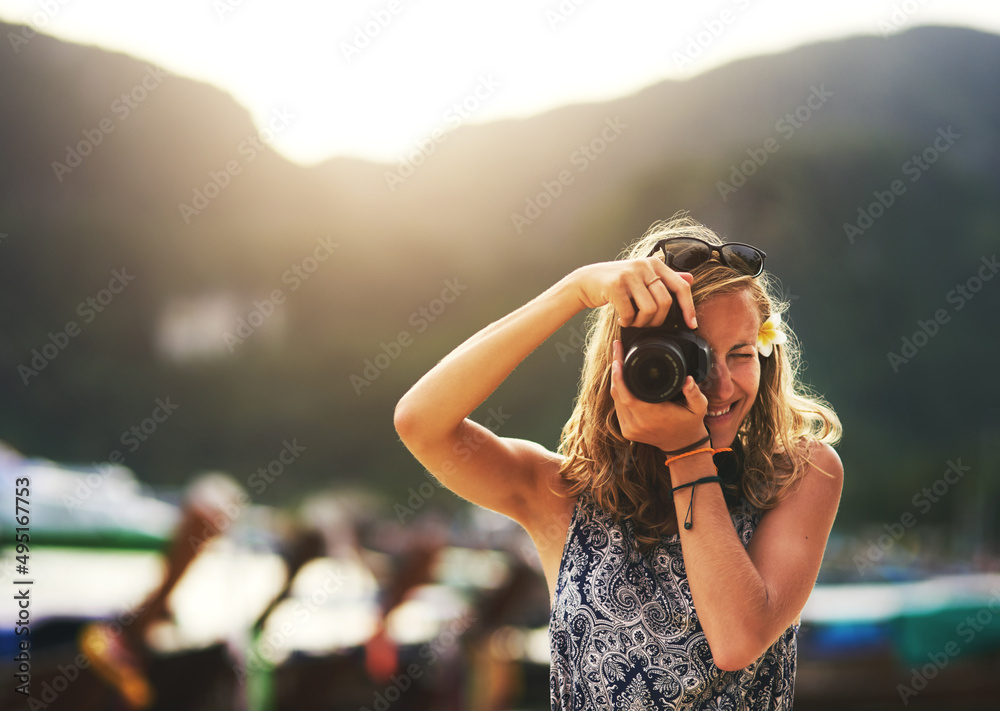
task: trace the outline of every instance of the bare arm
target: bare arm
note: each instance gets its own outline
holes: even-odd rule
[[[758,659],[799,616],[815,583],[842,492],[843,468],[835,452],[826,445],[816,445],[813,457],[816,467],[811,465],[793,493],[774,508],[765,513],[746,550],[734,529],[719,485],[698,485],[692,514],[695,522],[691,529],[679,529],[692,597],[716,663],[722,669],[735,670],[745,668]],[[682,459],[671,467],[671,478],[678,484],[715,474],[709,456],[705,454]],[[689,488],[673,494],[678,513],[687,511],[693,491]]]
[[[551,472],[557,456],[532,442],[499,437],[488,429],[468,419],[468,415],[490,395],[524,358],[576,313],[612,302],[624,325],[644,325],[664,319],[672,300],[668,289],[676,294],[689,323],[695,318],[688,283],[691,276],[674,273],[657,258],[595,264],[578,269],[522,307],[472,336],[423,376],[399,402],[395,414],[396,431],[414,456],[447,487],[467,500],[507,515],[528,527],[531,520],[548,513],[545,503],[555,496],[549,489],[549,480],[539,472]],[[657,275],[663,280],[646,287]]]
[[[744,547],[733,525],[720,485],[709,483],[674,491],[673,500],[679,522],[684,520],[693,496],[692,529],[679,528],[685,565],[693,600],[715,662],[723,670],[739,670],[752,664],[797,619],[815,583],[839,503],[843,477],[842,464],[833,449],[824,444],[815,444],[810,454],[812,462],[789,497],[764,514],[748,547]],[[671,450],[698,440],[704,433],[703,421],[707,400],[690,377],[685,387],[686,404],[651,404],[638,401],[624,386],[619,359],[613,366],[612,393],[623,432],[628,438]],[[717,473],[708,452],[677,459],[670,467],[671,485],[675,487]]]

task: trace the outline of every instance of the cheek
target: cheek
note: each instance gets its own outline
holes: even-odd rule
[[[761,374],[759,361],[754,359],[738,369],[734,374],[734,379],[747,396],[751,404],[755,401],[759,388]]]

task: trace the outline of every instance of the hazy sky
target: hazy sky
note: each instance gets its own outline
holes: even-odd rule
[[[743,56],[773,52],[818,40],[854,34],[884,35],[928,24],[962,25],[1000,33],[1000,7],[983,0],[841,0],[836,3],[810,3],[799,0],[731,0],[696,2],[637,0],[363,0],[0,0],[0,17],[58,37],[126,52],[176,73],[208,81],[228,91],[250,111],[260,126],[281,109],[295,117],[278,135],[273,146],[297,162],[312,163],[334,155],[351,155],[395,162],[421,138],[462,123],[533,114],[558,105],[621,96],[665,78],[690,76]],[[0,56],[14,52],[14,44],[5,36]]]

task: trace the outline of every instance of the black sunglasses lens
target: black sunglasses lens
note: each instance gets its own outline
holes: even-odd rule
[[[740,272],[752,276],[756,276],[762,271],[763,265],[763,257],[761,253],[754,249],[746,246],[738,245],[723,245],[722,250],[723,254],[728,265]]]
[[[702,264],[710,258],[711,254],[710,248],[706,245],[697,241],[681,239],[676,239],[664,244],[663,249],[668,257],[668,263],[673,269],[681,271],[689,271]]]

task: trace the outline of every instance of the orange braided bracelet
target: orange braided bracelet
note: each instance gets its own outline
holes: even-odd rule
[[[664,464],[667,468],[674,462],[680,459],[702,453],[714,453],[712,447],[702,447],[694,450],[670,457],[666,459]]]
[[[732,451],[730,447],[714,449],[710,447],[703,447],[668,458],[664,464],[668,468],[671,464],[671,463],[685,457],[701,453],[708,453],[715,454],[721,452]]]

